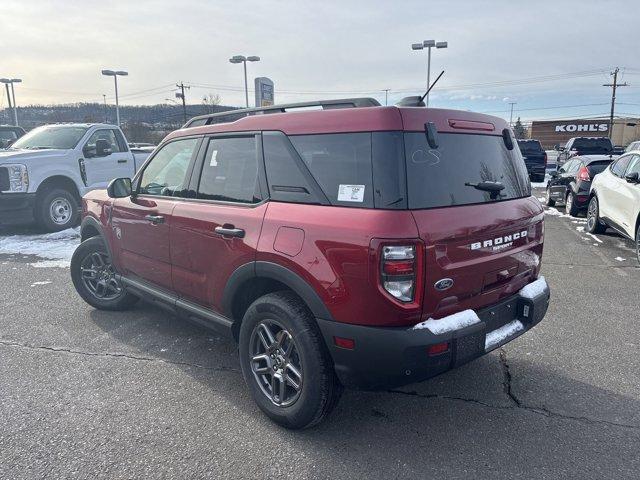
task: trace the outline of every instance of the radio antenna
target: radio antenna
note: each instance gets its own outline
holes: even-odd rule
[[[445,72],[444,69],[438,76],[435,80],[429,87],[428,89],[422,97],[421,96],[419,101],[422,102],[439,80]]]

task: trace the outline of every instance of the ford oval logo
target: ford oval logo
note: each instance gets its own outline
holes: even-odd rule
[[[434,284],[435,289],[442,291],[446,290],[452,287],[454,283],[453,279],[449,278],[443,278],[445,279],[441,279]]]

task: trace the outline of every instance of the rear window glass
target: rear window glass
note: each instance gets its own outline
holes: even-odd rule
[[[579,151],[583,155],[588,153],[592,154],[605,153],[609,153],[612,149],[612,145],[611,141],[607,138],[576,138],[571,146],[571,148]]]
[[[518,149],[507,150],[501,136],[439,133],[437,139],[439,145],[437,149],[433,149],[428,145],[425,133],[406,133],[405,141],[408,193],[408,204],[410,209],[419,209],[492,202],[530,196],[530,184],[524,162]],[[497,195],[475,188],[469,184],[477,184],[483,182],[499,182],[505,187]]]
[[[537,141],[518,141],[518,144],[521,151],[525,155],[533,153],[542,153],[543,151],[541,144]]]
[[[588,170],[591,175],[595,175],[604,171],[608,166],[612,162],[608,161],[605,161],[601,162],[593,162],[587,165]]]
[[[347,134],[330,134],[289,136],[292,144],[331,203],[333,205],[373,208],[372,166],[371,157],[372,148],[371,141],[371,133],[351,133]]]

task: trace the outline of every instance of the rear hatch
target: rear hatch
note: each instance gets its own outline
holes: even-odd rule
[[[405,151],[407,170],[408,203],[416,222],[420,237],[426,245],[423,316],[438,318],[469,308],[478,309],[491,305],[513,294],[538,276],[542,251],[543,227],[543,210],[539,201],[531,195],[531,189],[526,169],[518,147],[508,150],[502,136],[496,135],[501,129],[497,128],[490,134],[472,132],[448,133],[440,131],[437,135],[437,148],[430,146],[424,132],[405,132]],[[498,193],[485,190],[487,183],[503,187]]]

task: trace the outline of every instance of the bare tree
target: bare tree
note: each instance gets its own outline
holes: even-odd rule
[[[210,94],[204,95],[202,101],[203,105],[207,106],[209,110],[209,113],[214,113],[215,111],[215,107],[221,104],[221,99],[220,95],[216,94],[208,93]]]

